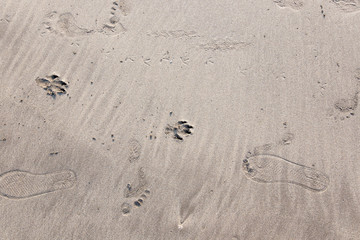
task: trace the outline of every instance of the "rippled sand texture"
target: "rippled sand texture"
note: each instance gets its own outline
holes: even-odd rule
[[[0,0],[0,239],[13,240],[86,239],[155,240],[164,239],[235,240],[280,239],[360,239],[360,147],[359,121],[360,73],[360,6],[358,0],[319,0],[209,1],[73,0],[56,1],[28,0]]]

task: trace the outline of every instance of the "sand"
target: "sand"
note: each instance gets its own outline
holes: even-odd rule
[[[167,239],[327,239],[360,239],[360,127],[358,103],[360,87],[360,0],[351,0],[181,1],[75,0],[55,1],[33,0],[0,0],[0,239],[10,240],[37,239],[113,239],[118,240]]]

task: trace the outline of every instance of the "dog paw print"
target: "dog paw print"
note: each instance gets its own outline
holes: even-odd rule
[[[165,128],[165,132],[168,136],[170,133],[174,139],[178,140],[183,141],[184,137],[188,136],[192,134],[191,130],[193,129],[193,126],[192,126],[185,121],[179,121],[175,124],[173,125],[169,125]]]
[[[66,82],[62,81],[58,75],[52,74],[54,75],[47,76],[43,78],[38,77],[35,80],[38,86],[42,88],[47,91],[47,94],[55,98],[57,94],[58,95],[66,94],[66,89],[68,86],[68,84]]]

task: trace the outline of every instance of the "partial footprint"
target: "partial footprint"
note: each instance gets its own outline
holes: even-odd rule
[[[143,172],[143,168],[139,168],[138,173],[138,177],[136,182],[134,183],[129,183],[124,190],[124,197],[127,198],[138,197],[144,192],[147,185],[147,183],[144,171]]]
[[[284,8],[290,8],[296,10],[300,10],[304,5],[304,0],[273,0],[273,2],[277,4],[279,7]]]
[[[141,150],[142,147],[140,143],[135,139],[131,139],[128,143],[129,147],[129,154],[128,159],[130,163],[132,163],[136,161],[140,158]]]
[[[111,14],[109,19],[102,25],[100,29],[96,30],[100,33],[110,36],[116,36],[126,31],[125,27],[120,22],[119,10],[122,14],[122,15],[126,16],[128,12],[128,5],[127,1],[123,0],[117,0],[112,3],[112,5],[110,13]]]
[[[350,112],[356,110],[356,109],[358,105],[358,97],[359,93],[358,91],[354,94],[355,95],[350,98],[345,99],[345,98],[337,100],[334,105],[335,109],[336,109],[341,112]]]
[[[76,176],[74,172],[70,170],[66,171],[57,172],[44,174],[36,174],[24,171],[14,170],[0,175],[0,195],[7,198],[12,199],[22,199],[36,196],[56,191],[70,188],[74,186],[76,182]]]
[[[131,10],[130,1],[128,0],[119,0],[115,2],[114,1],[114,5],[118,4],[118,7],[120,11],[123,16],[128,16],[126,15],[130,14]]]
[[[65,88],[69,87],[68,86],[65,82],[61,80],[59,76],[55,74],[48,76],[41,78],[39,77],[35,79],[35,81],[39,87],[40,87],[47,91],[47,94],[55,98],[57,94],[58,95],[65,94],[66,92]]]
[[[289,132],[285,133],[282,137],[280,141],[278,141],[278,145],[290,145],[295,138],[295,135],[292,133]]]
[[[121,211],[124,216],[126,216],[130,214],[131,212],[131,208],[132,208],[130,204],[126,202],[124,202],[121,206]]]
[[[98,32],[103,34],[111,36],[115,36],[120,34],[126,31],[126,30],[122,24],[120,23],[118,18],[114,16],[113,17],[109,19],[109,22],[104,24],[101,29],[98,30]]]
[[[354,95],[350,97],[346,98],[342,98],[335,101],[333,108],[328,109],[328,114],[327,112],[328,117],[332,118],[335,120],[340,120],[342,121],[350,118],[355,115],[355,112],[358,106],[358,99],[359,91],[356,91]]]
[[[354,93],[347,97],[338,99],[334,103],[333,108],[329,109],[327,114],[328,116],[333,118],[336,120],[343,120],[348,119],[355,115],[355,111],[357,110],[359,102],[360,84],[360,68],[356,68],[354,72],[354,76],[356,83],[354,87],[356,89]]]
[[[127,185],[124,191],[124,197],[131,201],[133,201],[133,205],[136,207],[141,207],[144,203],[150,192],[147,188],[146,190],[147,183],[145,175],[143,168],[139,168],[138,173],[138,178],[136,183],[128,184]],[[132,208],[132,207],[129,203],[125,202],[121,205],[121,211],[124,216],[129,215]]]
[[[9,24],[10,20],[6,19],[0,19],[0,40],[2,39],[6,32]]]
[[[293,142],[295,138],[295,134],[294,134],[290,132],[287,132],[283,134],[280,139],[273,143],[268,143],[260,146],[256,146],[251,152],[250,150],[246,156],[247,158],[250,157],[258,155],[270,155],[275,152],[281,151],[282,148],[289,145]]]
[[[286,159],[277,156],[269,155],[256,155],[243,160],[243,170],[246,176],[250,179],[257,182],[264,183],[289,183],[293,184],[298,185],[312,191],[317,192],[325,191],[328,186],[330,181],[328,176],[325,174],[312,168],[307,167],[290,161]]]
[[[140,207],[145,203],[145,199],[147,199],[150,192],[149,190],[145,190],[140,196],[140,197],[135,200],[134,199],[133,205],[138,208],[139,207]],[[127,216],[131,213],[132,209],[132,205],[127,202],[123,202],[121,206],[121,211],[122,215]]]
[[[249,152],[247,157],[253,156],[255,155],[259,155],[263,154],[268,153],[272,150],[273,150],[274,147],[276,147],[276,145],[268,143],[269,144],[263,144],[265,145],[258,146],[253,149],[254,150]]]
[[[355,12],[360,11],[360,0],[331,0],[331,2],[335,4],[338,8],[345,12],[351,13],[349,12]]]
[[[54,33],[63,35],[69,37],[74,37],[85,36],[85,35],[93,33],[93,30],[85,29],[87,28],[82,28],[78,26],[74,17],[71,13],[68,12],[60,14],[55,11],[53,11],[45,16],[45,19],[43,23],[44,28],[41,33],[43,34],[50,33]]]
[[[190,125],[186,122],[188,121],[178,121],[176,124],[172,125],[168,125],[165,129],[165,134],[169,134],[173,136],[173,138],[178,140],[183,141],[184,137],[188,136],[192,134],[191,129],[193,129],[193,126]]]
[[[134,205],[137,207],[139,207],[143,204],[144,204],[146,198],[148,198],[148,196],[150,193],[150,192],[147,188],[140,196],[137,200],[134,201]]]

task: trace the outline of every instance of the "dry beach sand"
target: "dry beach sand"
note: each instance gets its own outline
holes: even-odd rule
[[[358,106],[360,86],[360,0],[323,0],[204,1],[56,0],[0,0],[0,240],[97,239],[131,240],[156,239],[360,239],[360,123]]]

